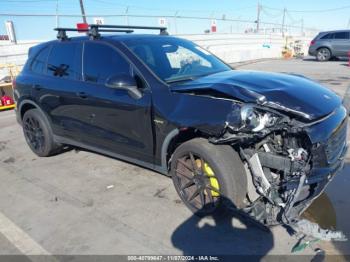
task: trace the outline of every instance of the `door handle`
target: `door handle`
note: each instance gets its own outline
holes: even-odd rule
[[[77,92],[77,94],[76,92],[77,96],[83,99],[85,99],[89,96],[84,92]]]

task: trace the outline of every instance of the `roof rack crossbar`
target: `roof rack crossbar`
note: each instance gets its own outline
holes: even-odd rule
[[[61,40],[67,40],[68,38],[67,34],[66,33],[67,31],[72,32],[88,32],[90,36],[94,37],[95,38],[99,36],[98,32],[117,32],[130,33],[134,32],[134,30],[126,29],[99,29],[98,31],[94,32],[94,31],[90,29],[86,29],[68,28],[54,28],[55,31],[58,31],[57,38]]]
[[[131,33],[135,31],[133,30],[125,30],[111,29],[100,29],[99,32],[118,32]]]
[[[84,29],[70,28],[54,28],[55,31],[58,31],[57,36],[58,39],[63,40],[67,40],[68,38],[67,34],[66,33],[67,31],[78,32],[87,32],[91,39],[96,39],[100,37],[100,33],[98,32],[118,32],[131,33],[135,31],[131,29],[159,30],[161,35],[168,35],[167,28],[165,27],[158,27],[142,26],[138,26],[116,25],[107,25],[91,24],[90,23],[89,28]]]
[[[91,24],[90,27],[92,28],[96,28],[100,29],[105,28],[111,28],[128,29],[137,29],[154,30],[159,30],[161,35],[162,34],[166,35],[168,34],[167,29],[166,27],[160,27],[142,26],[138,26],[120,25],[107,25]]]

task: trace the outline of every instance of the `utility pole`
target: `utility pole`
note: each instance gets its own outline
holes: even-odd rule
[[[179,11],[177,10],[174,15],[174,19],[175,33],[177,36],[178,32],[177,23],[177,18]]]
[[[261,6],[259,1],[258,0],[257,11],[257,18],[256,22],[257,24],[256,28],[256,32],[259,33],[260,27],[260,15],[262,6]]]
[[[60,0],[56,0],[56,28],[60,27],[59,26],[59,22],[58,9],[58,1]]]
[[[285,21],[286,14],[287,10],[285,7],[283,11],[282,27],[281,32],[282,30],[282,36],[284,36]]]
[[[129,6],[127,6],[125,12],[126,23],[129,27],[129,18],[128,14],[129,10]]]
[[[302,18],[301,21],[301,35],[304,36],[304,18]]]
[[[79,0],[81,10],[83,21],[85,24],[87,23],[85,11],[84,7],[83,0]]]

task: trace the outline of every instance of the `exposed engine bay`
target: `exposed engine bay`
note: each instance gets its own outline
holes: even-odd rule
[[[308,234],[320,236],[324,239],[339,239],[344,240],[345,236],[340,232],[325,231],[320,235],[320,228],[304,220],[300,220],[300,215],[323,191],[327,184],[342,166],[341,158],[346,150],[346,138],[347,120],[343,122],[324,146],[319,143],[313,144],[308,134],[308,127],[317,124],[317,122],[306,124],[278,112],[248,105],[243,107],[240,112],[241,126],[230,125],[230,115],[225,130],[220,138],[212,138],[210,142],[220,144],[231,144],[239,153],[245,165],[247,175],[248,189],[246,201],[246,206],[243,211],[262,224],[269,226],[279,224],[289,225],[307,232]],[[324,149],[328,164],[340,162],[336,168],[326,172],[315,172],[319,166],[323,166],[324,156],[321,151]],[[318,121],[322,121],[327,118]]]
[[[272,133],[260,142],[254,145],[255,148],[249,148],[241,149],[241,155],[246,161],[246,170],[248,174],[248,199],[249,207],[245,210],[254,217],[261,223],[269,225],[274,224],[277,222],[289,223],[295,219],[299,214],[293,210],[295,204],[306,199],[310,196],[312,188],[309,186],[303,186],[306,179],[306,175],[310,169],[310,159],[309,154],[306,148],[306,142],[286,133]]]

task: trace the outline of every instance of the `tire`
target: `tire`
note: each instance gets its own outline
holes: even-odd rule
[[[50,125],[46,117],[40,110],[36,109],[31,109],[24,113],[22,122],[23,132],[27,143],[33,152],[38,156],[43,157],[47,157],[58,153],[62,147],[61,145],[54,142],[53,135]]]
[[[203,216],[227,210],[227,207],[240,208],[244,207],[244,202],[247,192],[247,179],[243,163],[235,150],[230,145],[215,145],[202,138],[195,138],[184,143],[177,148],[172,156],[171,165],[171,175],[175,188],[181,199],[192,212],[199,216]],[[196,190],[205,187],[198,196],[191,200]],[[196,169],[200,169],[192,172],[187,168],[191,166]],[[214,176],[209,176],[208,165]],[[193,186],[183,188],[192,182]],[[213,184],[214,177],[218,182]],[[197,180],[203,178],[202,183]],[[220,189],[216,191],[212,189]]]
[[[327,48],[321,48],[317,50],[316,57],[318,61],[323,62],[329,61],[332,57],[332,55],[331,51]]]

